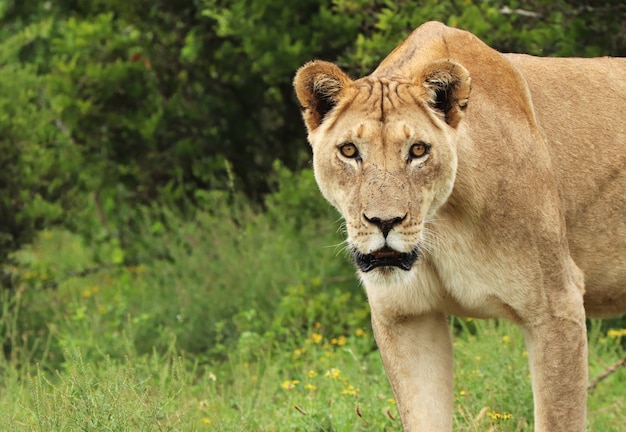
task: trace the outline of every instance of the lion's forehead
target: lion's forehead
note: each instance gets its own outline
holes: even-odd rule
[[[352,107],[356,107],[360,110],[367,111],[369,117],[377,118],[383,123],[387,118],[396,116],[404,111],[408,109],[419,107],[421,98],[424,92],[423,88],[414,84],[411,81],[400,78],[393,79],[374,77],[365,77],[355,81],[356,96],[350,105]]]
[[[319,155],[335,152],[337,147],[345,143],[355,144],[365,163],[372,162],[374,158],[389,158],[389,163],[393,160],[398,164],[405,164],[407,153],[411,145],[418,143],[433,145],[447,141],[446,133],[442,128],[442,120],[438,121],[429,106],[424,101],[424,88],[413,82],[402,78],[395,79],[375,77],[365,77],[356,81],[351,91],[327,120],[309,136],[315,153]]]
[[[318,135],[320,142],[331,147],[346,142],[352,142],[358,145],[403,147],[418,142],[424,142],[430,144],[440,140],[441,128],[429,116],[427,112],[419,107],[407,109],[398,108],[388,111],[381,116],[380,100],[377,105],[365,105],[359,104],[344,112],[325,133]]]
[[[355,81],[354,92],[335,113],[335,118],[327,124],[326,132],[353,136],[365,139],[386,137],[392,141],[402,141],[430,129],[434,126],[440,128],[432,120],[427,106],[424,102],[424,89],[408,80],[399,78],[395,79],[366,77]],[[348,139],[348,136],[343,136],[339,139]]]

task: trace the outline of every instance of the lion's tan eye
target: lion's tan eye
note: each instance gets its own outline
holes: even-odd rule
[[[358,150],[354,144],[352,143],[343,143],[339,148],[340,151],[343,156],[349,158],[355,158],[359,156]]]
[[[423,143],[414,143],[410,148],[409,152],[409,156],[411,159],[420,158],[421,158],[428,154],[430,148],[427,144]]]

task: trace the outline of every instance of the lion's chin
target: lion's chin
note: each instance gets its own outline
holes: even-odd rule
[[[355,263],[362,272],[366,273],[380,267],[384,270],[391,270],[391,267],[397,267],[408,272],[419,257],[419,252],[417,248],[408,253],[402,253],[388,247],[384,247],[369,254],[363,254],[357,251],[353,252]]]

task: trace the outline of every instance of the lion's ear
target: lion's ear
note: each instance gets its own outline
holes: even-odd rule
[[[304,120],[309,131],[315,130],[322,122],[327,113],[335,106],[345,89],[352,84],[352,80],[337,66],[331,63],[323,61],[313,61],[307,63],[298,70],[294,79],[294,86],[296,93],[298,99],[303,108],[303,114]]]
[[[446,59],[431,62],[425,67],[420,75],[420,81],[426,90],[429,105],[444,116],[445,121],[452,127],[456,127],[459,123],[467,106],[469,98],[471,86],[471,79],[469,73],[461,64]]]

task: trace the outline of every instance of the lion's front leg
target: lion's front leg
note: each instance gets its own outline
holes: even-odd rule
[[[453,378],[453,356],[451,339],[446,318],[441,314],[431,314],[414,317],[396,317],[392,320],[377,316],[373,309],[372,320],[375,337],[395,396],[405,431],[431,431],[443,432],[452,430]]]
[[[535,432],[555,432],[559,431],[582,432],[586,427],[586,408],[588,375],[587,340],[584,309],[581,298],[577,305],[570,304],[556,316],[549,317],[535,324],[522,327],[528,349],[535,409]]]

